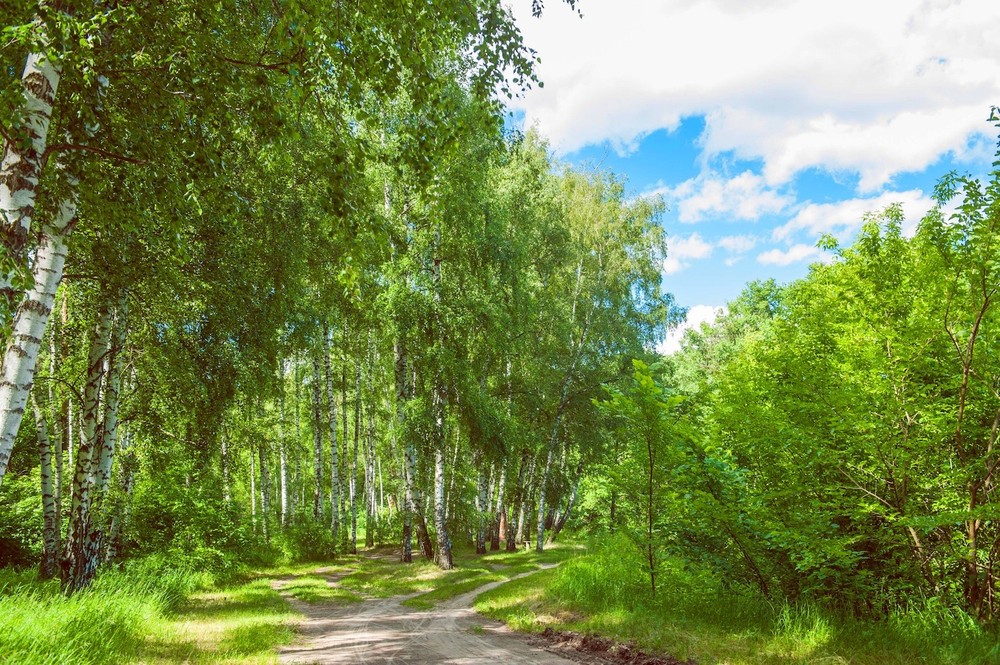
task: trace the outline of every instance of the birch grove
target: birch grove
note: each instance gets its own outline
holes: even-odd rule
[[[158,551],[222,567],[227,555],[325,557],[393,543],[406,563],[415,554],[450,569],[454,548],[513,549],[532,536],[543,546],[544,528],[526,517],[573,503],[561,488],[575,487],[583,468],[576,459],[596,443],[583,427],[602,382],[616,380],[624,358],[651,351],[670,314],[670,302],[652,277],[665,249],[657,202],[629,202],[606,174],[562,171],[539,136],[504,137],[493,93],[506,67],[516,86],[530,83],[533,61],[516,31],[485,34],[465,3],[444,3],[438,16],[408,10],[395,17],[365,10],[340,24],[310,1],[294,7],[205,8],[196,20],[155,3],[99,6],[56,16],[73,57],[49,46],[41,28],[55,24],[48,2],[11,32],[21,74],[4,84],[3,99],[17,102],[14,125],[4,121],[0,195],[5,255],[1,287],[9,304],[0,387],[0,494],[10,474],[17,488],[35,471],[46,575],[59,574],[67,594],[89,586],[106,562]],[[616,283],[578,275],[573,257],[592,256],[607,233],[618,234]],[[506,40],[505,48],[487,48],[494,62],[466,61],[461,55],[488,40]],[[306,34],[340,34],[356,40],[351,62],[337,46]],[[389,50],[369,41],[371,33],[423,46]],[[511,20],[498,3],[473,7],[495,22]],[[592,313],[593,328],[582,334],[577,311]],[[573,451],[571,463],[552,465],[561,450]]]

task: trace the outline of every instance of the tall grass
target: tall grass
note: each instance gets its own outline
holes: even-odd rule
[[[187,595],[208,581],[203,574],[164,569],[153,562],[139,562],[126,570],[106,572],[97,579],[91,588],[67,598],[60,593],[58,581],[38,582],[33,571],[16,572],[9,569],[0,570],[0,652],[5,662],[32,664],[89,664],[123,662],[140,648],[148,626],[180,603]]]
[[[614,540],[592,546],[590,554],[572,559],[555,570],[500,587],[477,598],[477,610],[511,622],[517,627],[538,630],[546,626],[597,633],[701,663],[804,663],[811,662],[891,664],[928,663],[955,664],[1000,662],[1000,642],[996,631],[981,625],[962,611],[931,602],[920,608],[898,611],[879,621],[864,621],[824,609],[817,604],[770,601],[751,590],[726,588],[709,572],[674,561],[665,561],[658,573],[657,595],[652,597],[639,555],[624,541]]]

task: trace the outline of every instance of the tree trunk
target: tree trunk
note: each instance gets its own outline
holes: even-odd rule
[[[400,335],[394,342],[394,376],[396,399],[396,424],[397,440],[401,441],[403,450],[404,509],[403,516],[402,551],[401,560],[407,563],[412,562],[412,535],[413,515],[417,508],[414,498],[414,484],[413,469],[415,465],[412,447],[406,427],[406,403],[409,397],[407,387],[407,363],[405,349]]]
[[[95,475],[95,454],[98,443],[98,416],[101,389],[104,376],[104,363],[108,352],[111,323],[111,314],[106,305],[102,304],[88,354],[88,370],[82,405],[83,419],[80,444],[77,453],[69,529],[62,566],[62,586],[65,593],[72,593],[86,587],[92,579],[96,569],[90,566],[95,562],[87,554],[95,546],[89,540],[97,534],[97,530],[93,528],[91,506]]]
[[[338,454],[337,425],[335,398],[331,367],[331,333],[327,327],[324,336],[324,365],[329,411],[329,426],[331,445],[331,496],[330,500],[331,512],[331,531],[336,542],[340,527],[340,519],[339,508],[341,501],[341,489]]]
[[[39,573],[39,577],[44,580],[51,579],[59,572],[59,539],[57,506],[53,481],[52,464],[52,451],[48,435],[46,422],[42,411],[32,397],[32,404],[36,421],[40,466],[41,491],[43,512],[43,550]]]
[[[24,412],[32,384],[38,355],[48,318],[54,306],[56,293],[63,274],[67,251],[67,241],[75,224],[77,203],[74,195],[62,202],[51,223],[44,225],[33,268],[34,283],[21,302],[15,314],[12,334],[6,347],[0,372],[0,484],[5,474],[13,446]],[[70,186],[75,189],[77,182],[71,178]]]
[[[279,481],[280,503],[280,523],[282,528],[288,527],[289,507],[288,446],[285,433],[285,371],[283,366],[280,372],[279,419]]]
[[[108,531],[107,548],[105,555],[105,560],[114,560],[121,551],[121,533],[123,526],[128,524],[131,511],[131,495],[134,483],[136,461],[134,454],[128,455],[129,439],[127,432],[122,437],[119,458],[119,473],[122,501],[120,508],[116,510],[112,517]]]
[[[505,503],[506,464],[501,463],[501,470],[498,482],[496,507],[493,520],[492,537],[490,547],[491,552],[500,550],[500,542],[502,525],[505,509]]]
[[[453,568],[451,545],[446,523],[445,469],[446,439],[444,425],[446,392],[439,357],[434,379],[432,402],[434,425],[433,429],[435,461],[434,473],[435,523],[437,542],[436,564],[445,571]],[[434,294],[433,320],[434,342],[440,349],[444,344],[441,315],[442,299],[441,248],[441,229],[439,224],[435,231],[434,252],[432,271]]]
[[[573,486],[564,511],[560,513],[555,522],[552,533],[550,537],[550,542],[554,542],[565,525],[575,504],[578,492],[578,487],[579,481],[576,481]]]
[[[23,102],[20,112],[29,141],[22,143],[18,141],[5,141],[0,168],[0,245],[4,250],[0,265],[0,307],[4,313],[0,320],[0,330],[7,326],[14,306],[20,299],[18,290],[12,285],[14,273],[23,268],[26,245],[30,234],[46,147],[49,128],[62,71],[61,65],[34,51],[28,54],[21,79]],[[6,466],[6,460],[0,463],[0,481]],[[46,45],[48,40],[43,36],[42,43]]]
[[[367,430],[365,438],[366,458],[365,466],[366,514],[366,534],[365,539],[366,547],[370,548],[374,547],[374,538],[377,519],[376,514],[376,472],[375,465],[376,457],[374,411],[374,396],[371,384],[371,372],[369,367],[369,400],[366,411]]]
[[[104,393],[104,419],[101,428],[101,441],[100,454],[96,461],[96,475],[94,491],[95,508],[101,502],[109,486],[112,466],[117,443],[121,384],[122,366],[120,355],[124,348],[127,332],[127,300],[123,294],[116,307],[111,337],[111,344],[108,351],[107,374]]]
[[[441,569],[448,570],[453,569],[453,563],[450,539],[447,530],[445,515],[445,451],[442,444],[435,447],[435,465],[434,486],[435,500],[434,504],[435,518],[435,526],[437,534],[437,551],[436,562]],[[443,427],[442,417],[435,417],[436,427]]]
[[[525,489],[525,476],[528,463],[528,459],[526,455],[522,454],[519,466],[517,482],[514,488],[513,497],[513,503],[510,515],[507,521],[506,544],[505,548],[507,552],[513,552],[517,550],[517,546],[520,539],[524,513],[523,506],[523,497]]]
[[[482,468],[482,460],[477,460],[480,470],[478,476],[478,489],[475,504],[477,515],[476,550],[477,554],[486,554],[487,523],[489,519],[489,510],[488,499],[489,493],[488,482],[485,471]]]
[[[360,431],[361,393],[361,368],[359,363],[356,367],[356,386],[354,416],[354,433],[349,484],[351,519],[350,546],[352,554],[357,554],[357,471]]]
[[[551,470],[555,450],[555,446],[550,443],[543,472],[539,484],[538,495],[536,545],[536,551],[542,552],[544,545],[544,536],[546,525],[547,512],[546,511],[546,493],[547,485]]]
[[[259,464],[260,472],[261,514],[262,534],[266,542],[269,541],[270,533],[269,527],[270,509],[270,471],[268,461],[267,441],[261,440],[258,446]]]
[[[48,406],[51,413],[54,426],[52,430],[52,455],[53,496],[55,507],[55,532],[57,540],[60,539],[61,531],[63,447],[64,447],[63,430],[61,419],[62,413],[62,405],[56,385],[57,360],[61,361],[65,355],[62,351],[66,316],[66,295],[62,298],[63,314],[63,323],[56,317],[56,325],[52,327],[52,331],[50,335],[50,356],[48,390]],[[58,572],[59,543],[57,543],[53,573],[48,577],[54,577]]]
[[[312,398],[313,412],[314,468],[313,517],[318,520],[321,516],[322,504],[322,427],[321,404],[321,386],[320,365],[318,356],[314,353],[312,357]]]

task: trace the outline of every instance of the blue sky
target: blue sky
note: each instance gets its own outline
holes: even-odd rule
[[[847,244],[855,234],[865,212],[902,202],[910,229],[931,206],[930,193],[937,178],[953,169],[978,175],[988,171],[996,142],[995,129],[986,121],[991,104],[1000,104],[1000,51],[992,40],[1000,26],[1000,3],[993,0],[843,0],[834,4],[807,0],[581,0],[582,20],[555,0],[549,0],[541,20],[529,17],[530,3],[519,0],[512,6],[527,43],[538,51],[544,88],[532,90],[513,104],[513,113],[548,137],[557,156],[565,161],[609,169],[626,178],[632,195],[660,194],[670,207],[664,220],[671,252],[663,267],[665,285],[690,312],[691,324],[705,320],[740,292],[747,281],[772,277],[784,282],[805,275],[811,262],[828,259],[815,245],[819,237],[828,232]]]

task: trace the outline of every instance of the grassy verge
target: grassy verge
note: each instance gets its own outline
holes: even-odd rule
[[[540,554],[534,552],[496,553],[477,556],[471,548],[456,548],[454,554],[455,569],[444,572],[432,562],[417,558],[410,564],[399,563],[390,556],[374,558],[361,555],[339,557],[336,566],[328,568],[332,572],[349,572],[338,582],[339,586],[361,595],[380,598],[400,595],[433,594],[426,597],[420,596],[406,603],[413,607],[431,607],[434,603],[450,598],[487,583],[530,571],[545,563],[557,563],[579,554],[581,549],[570,546],[555,546]]]
[[[639,563],[617,550],[606,549],[580,557],[563,566],[505,584],[476,598],[475,610],[522,630],[537,631],[547,628],[594,633],[682,659],[692,658],[700,664],[726,663],[731,665],[813,663],[848,663],[862,665],[1000,663],[998,635],[980,627],[967,616],[938,607],[898,614],[876,624],[833,615],[810,605],[771,604],[756,595],[723,591],[711,578],[667,566],[656,599],[651,597]]]
[[[58,582],[37,583],[34,571],[0,570],[0,661],[23,664],[113,664],[133,662],[156,663],[274,663],[276,646],[291,641],[296,614],[290,610],[286,602],[262,580],[216,589],[207,575],[159,568],[139,562],[122,571],[106,571],[90,589],[67,598],[59,593]]]
[[[336,603],[341,604],[358,602],[362,600],[362,596],[336,586],[330,586],[325,578],[313,575],[303,575],[297,577],[291,582],[284,585],[282,589],[298,599],[310,603]]]

